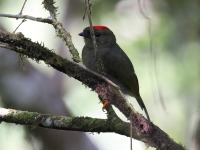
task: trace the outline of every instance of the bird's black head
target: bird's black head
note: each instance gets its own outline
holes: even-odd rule
[[[106,46],[111,45],[115,43],[116,43],[116,39],[115,36],[112,31],[108,28],[104,26],[93,26],[94,32],[96,39],[97,45],[100,46]],[[83,31],[84,32],[79,33],[79,35],[84,37],[85,43],[88,46],[92,46],[93,44],[92,45],[92,40],[90,32],[90,27],[86,27]]]

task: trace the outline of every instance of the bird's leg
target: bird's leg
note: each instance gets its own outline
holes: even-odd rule
[[[110,102],[108,101],[110,100],[104,99],[103,101],[103,105],[102,109],[104,112],[104,110]]]
[[[103,104],[102,110],[104,111],[105,108],[108,112],[107,107],[110,103],[108,99],[104,98],[103,98],[100,96],[98,96],[100,100]]]

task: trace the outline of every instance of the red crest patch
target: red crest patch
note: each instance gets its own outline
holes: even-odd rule
[[[105,26],[93,26],[94,29],[102,30],[106,30],[109,29]]]

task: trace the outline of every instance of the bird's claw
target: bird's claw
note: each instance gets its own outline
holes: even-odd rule
[[[104,101],[103,99],[103,104],[102,111],[104,111],[104,110],[110,102],[106,99]]]

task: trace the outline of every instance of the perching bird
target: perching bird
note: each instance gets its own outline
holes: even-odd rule
[[[135,97],[140,106],[145,112],[148,119],[149,121],[150,119],[147,110],[141,97],[139,91],[139,85],[137,77],[135,73],[134,68],[130,60],[123,50],[122,50],[116,42],[116,40],[115,36],[112,31],[108,28],[104,26],[93,26],[94,31],[96,39],[96,41],[98,49],[98,55],[101,60],[103,64],[104,71],[104,75],[110,80],[119,86],[122,92],[133,97]],[[79,35],[84,37],[85,45],[82,51],[82,56],[83,64],[88,68],[92,70],[97,72],[96,63],[96,58],[93,43],[90,32],[90,28],[86,27]]]

